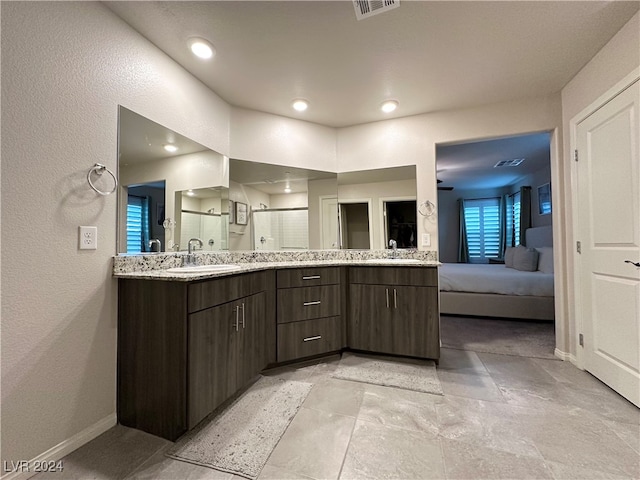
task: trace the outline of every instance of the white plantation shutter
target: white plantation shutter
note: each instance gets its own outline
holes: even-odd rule
[[[487,199],[475,199],[465,200],[465,207],[464,211],[466,232],[469,252],[469,259],[471,263],[483,263],[490,258],[498,258],[500,254],[500,202],[499,198],[489,198]]]
[[[142,250],[142,240],[143,236],[142,231],[142,223],[143,208],[142,197],[130,195],[128,196],[127,213],[127,253],[140,253]]]
[[[513,199],[514,206],[513,204],[514,232],[514,246],[520,245],[520,225],[521,203],[521,196],[519,191],[513,195],[514,201]]]

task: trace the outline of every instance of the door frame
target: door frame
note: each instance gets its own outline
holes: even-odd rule
[[[338,201],[338,216],[339,238],[339,249],[343,249],[343,220],[340,205],[347,204],[367,204],[368,214],[369,241],[370,243],[369,250],[374,249],[373,216],[373,203],[372,198],[346,198]]]
[[[580,230],[580,224],[579,213],[577,209],[578,201],[578,166],[575,159],[571,158],[571,190],[572,240],[569,246],[573,254],[573,319],[575,330],[574,334],[570,340],[576,353],[575,359],[571,359],[577,367],[584,370],[585,360],[584,348],[579,345],[579,334],[584,331],[584,322],[581,314],[583,269],[580,254],[577,253],[576,244]],[[577,147],[577,130],[579,124],[633,84],[640,79],[640,67],[636,67],[626,76],[571,119],[569,123],[570,145],[570,151],[572,158]]]
[[[416,236],[417,234],[417,224],[418,212],[417,213],[418,206],[417,199],[417,195],[412,196],[399,196],[379,197],[378,207],[383,219],[383,223],[379,237],[381,242],[382,248],[388,248],[388,245],[386,245],[387,229],[386,212],[385,205],[387,202],[400,201],[416,201]],[[416,245],[418,249],[420,245],[416,237]]]

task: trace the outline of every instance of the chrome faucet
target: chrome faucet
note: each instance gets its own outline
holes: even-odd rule
[[[161,252],[162,246],[161,248],[161,243],[159,239],[151,239],[149,242],[148,246],[151,252],[154,252],[153,245],[155,245],[157,246],[157,250],[154,251],[159,252],[157,253]]]
[[[195,257],[192,252],[193,252],[193,242],[198,243],[200,248],[204,247],[203,246],[203,243],[201,239],[197,238],[191,238],[188,242],[188,253],[183,262],[183,264],[187,265],[191,265],[195,264]]]
[[[389,248],[393,249],[392,250],[391,258],[396,258],[397,256],[397,243],[395,240],[391,239],[389,241]]]

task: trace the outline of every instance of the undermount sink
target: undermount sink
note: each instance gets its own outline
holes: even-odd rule
[[[167,269],[166,272],[171,273],[220,273],[233,271],[241,269],[241,265],[227,264],[216,264],[212,265],[187,266],[171,268]]]
[[[377,259],[368,259],[364,261],[368,263],[387,264],[418,264],[422,261],[418,259],[402,258],[379,258]]]

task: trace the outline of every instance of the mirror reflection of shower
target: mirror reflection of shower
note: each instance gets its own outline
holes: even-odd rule
[[[253,246],[254,250],[283,250],[287,251],[304,250],[309,249],[308,220],[308,208],[293,208],[273,209],[263,208],[252,210]]]

